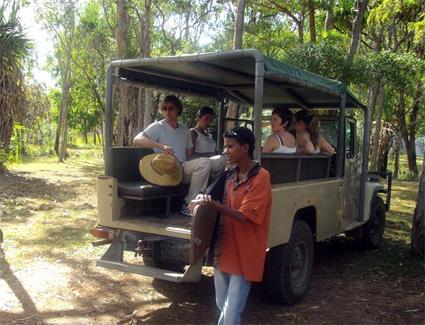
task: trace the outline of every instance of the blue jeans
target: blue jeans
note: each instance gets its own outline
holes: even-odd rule
[[[244,309],[251,286],[251,282],[245,280],[242,275],[233,275],[228,273],[222,272],[216,268],[214,270],[214,280],[216,295],[216,303],[221,313],[218,323],[220,325],[227,325],[240,324],[241,320],[241,314]]]

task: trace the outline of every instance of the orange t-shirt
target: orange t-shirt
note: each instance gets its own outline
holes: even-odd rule
[[[243,213],[248,220],[246,222],[242,222],[223,216],[223,222],[222,235],[219,251],[218,266],[221,271],[232,274],[243,275],[246,280],[251,281],[261,281],[263,274],[269,225],[272,198],[271,193],[270,175],[268,171],[258,165],[253,167],[254,170],[256,167],[258,172],[254,175],[239,183],[236,182],[236,171],[226,184],[226,191],[225,204],[231,208],[236,209]]]

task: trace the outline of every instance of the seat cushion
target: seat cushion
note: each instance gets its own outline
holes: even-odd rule
[[[154,185],[146,182],[118,182],[118,196],[126,196],[137,197],[141,199],[147,199],[160,198],[170,196],[185,196],[187,193],[189,188],[189,184],[183,184],[176,186],[170,187],[166,187]]]

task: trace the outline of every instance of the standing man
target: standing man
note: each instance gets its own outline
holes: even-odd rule
[[[262,280],[266,253],[272,197],[271,190],[270,175],[259,163],[252,160],[255,141],[255,137],[249,129],[241,127],[228,130],[224,135],[225,153],[227,154],[228,162],[235,165],[227,174],[224,188],[223,203],[213,200],[209,194],[199,194],[189,207],[192,213],[197,204],[205,205],[217,211],[219,215],[219,222],[214,249],[214,281],[216,293],[216,303],[221,313],[218,324],[240,324],[242,312],[245,306],[252,280],[258,282]]]
[[[209,159],[205,157],[189,160],[193,153],[193,145],[188,128],[182,124],[178,123],[178,119],[182,112],[183,108],[182,104],[178,98],[174,95],[170,95],[165,97],[160,106],[160,112],[165,116],[163,120],[150,124],[147,128],[135,136],[133,143],[136,146],[147,148],[152,148],[156,152],[162,152],[176,157],[182,164],[184,174],[183,183],[190,183],[189,191],[181,208],[181,213],[189,216],[188,204],[197,194],[205,189],[207,185],[211,170],[211,164]]]

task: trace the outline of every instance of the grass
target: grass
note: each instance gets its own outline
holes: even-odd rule
[[[102,173],[102,154],[100,148],[92,149],[80,149],[69,149],[70,156],[66,163],[59,163],[55,157],[44,157],[11,166],[10,173],[0,176],[0,188],[3,194],[0,199],[1,225],[5,239],[5,245],[17,248],[12,250],[15,267],[22,267],[35,256],[48,260],[55,257],[57,253],[73,254],[90,246],[92,238],[89,232],[96,221],[95,177]]]
[[[418,190],[418,182],[402,181],[395,181],[393,184],[392,196],[390,209],[386,215],[386,224],[384,236],[384,242],[380,249],[365,252],[356,243],[345,240],[336,244],[336,247],[339,253],[344,253],[349,255],[352,262],[349,265],[351,272],[357,276],[364,277],[378,276],[387,278],[391,281],[399,281],[407,279],[423,279],[424,275],[424,260],[412,254],[410,248],[410,240],[413,212],[416,205],[416,198]]]
[[[405,154],[400,154],[399,165],[399,172],[398,179],[400,180],[413,181],[417,179],[416,175],[412,175],[408,168],[407,155]],[[417,159],[416,159],[419,175],[421,170],[423,161],[423,157],[417,157]],[[393,171],[394,171],[394,160],[389,159],[388,166],[388,170]]]

